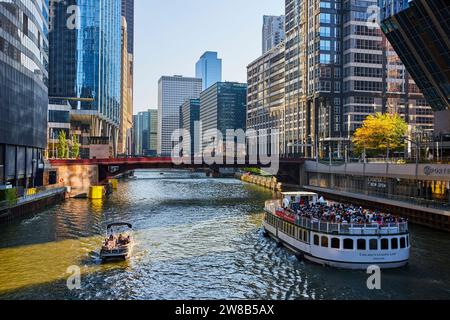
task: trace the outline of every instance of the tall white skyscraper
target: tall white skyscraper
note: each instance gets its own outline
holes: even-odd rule
[[[218,59],[218,52],[213,52],[207,51],[201,56],[199,60],[196,64],[196,78],[202,79],[202,90],[205,90],[214,84],[222,81],[222,59]]]
[[[162,156],[170,156],[173,148],[172,135],[175,130],[179,129],[180,119],[180,107],[186,100],[199,98],[202,88],[202,79],[179,76],[164,76],[160,78],[158,85],[159,86],[158,97],[158,147],[157,145],[158,154]]]
[[[279,16],[266,16],[266,14],[263,18],[262,41],[262,53],[264,54],[279,45],[285,38],[285,15]]]

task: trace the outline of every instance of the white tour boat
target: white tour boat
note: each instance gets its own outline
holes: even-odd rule
[[[319,264],[346,269],[366,269],[370,266],[375,265],[385,269],[402,267],[408,264],[410,253],[410,243],[408,222],[400,218],[359,208],[353,217],[353,211],[344,218],[340,214],[344,208],[348,210],[357,208],[337,203],[327,202],[315,193],[305,192],[283,193],[283,201],[275,200],[267,201],[265,208],[266,214],[263,224],[266,233],[284,246],[296,253],[297,257],[306,259]]]
[[[134,240],[132,232],[132,225],[128,223],[112,223],[107,226],[107,237],[102,247],[100,254],[101,260],[125,260],[131,257],[134,245]]]

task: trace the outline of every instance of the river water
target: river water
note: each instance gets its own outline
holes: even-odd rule
[[[382,272],[382,290],[367,290],[367,274],[363,271],[337,270],[297,260],[293,254],[263,236],[261,229],[264,201],[273,197],[272,193],[261,188],[232,179],[206,179],[203,174],[178,171],[137,171],[138,180],[120,181],[119,190],[103,201],[69,200],[32,217],[7,225],[0,226],[0,299],[283,299],[450,299],[450,234],[415,226],[411,226],[412,254],[410,264],[407,268]],[[98,256],[98,252],[104,238],[106,224],[117,221],[125,221],[134,224],[137,244],[133,258],[126,262],[102,264]],[[81,289],[69,290],[67,286],[68,270],[72,266],[78,266],[81,273]]]

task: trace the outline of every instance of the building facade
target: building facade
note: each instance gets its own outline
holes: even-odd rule
[[[158,110],[154,109],[151,109],[147,112],[149,112],[149,148],[147,154],[147,155],[152,156],[156,156],[157,154],[158,138]]]
[[[130,58],[132,55],[128,53],[127,28],[127,23],[125,17],[122,16],[122,43],[121,66],[121,114],[119,131],[118,150],[118,154],[123,155],[131,155],[131,131],[133,123],[133,102],[132,75],[130,71],[131,67],[131,63]]]
[[[284,135],[285,81],[285,46],[283,41],[282,43],[251,63],[247,68],[248,87],[247,98],[247,130],[252,129],[257,131],[265,129],[268,135],[272,135],[277,130],[279,135],[280,147],[280,152],[284,155]]]
[[[218,52],[205,52],[196,64],[196,78],[202,79],[202,92],[217,82],[222,82],[222,59],[218,58]]]
[[[70,118],[71,106],[68,100],[60,99],[50,99],[48,107],[48,132],[47,153],[46,157],[49,159],[53,159],[58,158],[58,140],[60,133],[64,132],[68,141],[71,139],[70,134]]]
[[[31,186],[42,185],[43,163],[43,154],[47,141],[48,83],[48,0],[25,1],[13,0],[11,1],[0,1],[0,142],[0,186],[10,184],[17,187],[26,188]]]
[[[158,85],[158,145],[157,147],[158,155],[165,156],[170,156],[172,152],[175,142],[172,141],[172,135],[179,128],[180,120],[180,115],[179,108],[186,100],[198,98],[202,90],[202,79],[179,76],[164,76],[160,78]]]
[[[140,112],[136,115],[133,116],[133,125],[134,143],[133,141],[134,149],[134,155],[139,156],[156,156],[157,152],[157,133],[158,119],[157,110],[151,109],[144,112]]]
[[[450,30],[450,4],[443,0],[430,0],[426,1],[412,0],[380,0],[382,27],[383,31],[430,104],[437,113],[436,120],[436,134],[450,133],[450,71],[450,42],[449,38]]]
[[[369,23],[372,15],[369,7],[378,5],[376,0],[358,1],[342,0],[316,1],[306,1],[286,0],[285,78],[285,151],[289,154],[310,157],[324,157],[343,158],[347,149],[351,147],[351,137],[367,116],[376,112],[398,112],[411,126],[413,131],[433,131],[433,116],[424,98],[383,35],[379,27]]]
[[[134,54],[134,0],[121,0],[121,13],[123,17],[125,17],[127,24],[127,33],[128,45],[127,49],[128,53],[133,54]]]
[[[200,94],[200,116],[201,128],[203,136],[203,152],[213,143],[216,143],[217,135],[217,131],[221,132],[225,141],[227,130],[246,130],[247,88],[247,84],[231,82],[218,82]],[[218,148],[224,147],[217,145]]]
[[[200,119],[200,99],[188,99],[180,108],[180,129],[183,129],[190,133],[190,138],[188,147],[183,147],[183,152],[190,155],[194,155],[201,154],[200,146],[195,139],[199,139],[200,135],[200,127],[199,123]]]
[[[74,0],[68,1],[50,0],[49,67],[49,96],[53,98],[63,98],[69,100],[72,106],[71,117],[71,131],[80,137],[81,147],[80,153],[83,158],[94,158],[93,150],[98,149],[98,144],[104,145],[109,151],[110,156],[117,155],[118,139],[121,114],[121,7],[120,1],[106,1]]]
[[[285,37],[285,15],[279,16],[271,16],[263,15],[262,42],[262,53],[263,55],[272,49],[276,47],[282,42],[284,41]]]

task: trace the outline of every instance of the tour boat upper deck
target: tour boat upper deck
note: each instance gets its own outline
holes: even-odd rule
[[[339,206],[340,204],[333,202],[326,202],[323,198],[319,198],[318,194],[309,192],[288,192],[282,193],[284,200],[272,200],[266,202],[266,211],[271,213],[285,220],[303,228],[324,233],[342,235],[389,235],[404,234],[409,232],[408,221],[394,216],[395,221],[389,222],[353,223],[345,220],[338,222],[328,221],[315,217],[299,214],[295,209],[301,209],[303,205],[310,206],[321,206],[326,210],[333,206]],[[369,215],[374,213],[366,209],[365,212]],[[295,204],[299,204],[298,208]]]
[[[388,213],[384,213],[378,210],[371,210],[349,204],[330,202],[314,193],[306,192],[283,193],[283,200],[271,200],[266,202],[265,209],[267,213],[263,225],[266,234],[272,237],[293,251],[299,256],[320,264],[341,268],[358,269],[364,269],[372,265],[377,265],[383,268],[398,268],[408,264],[410,252],[410,243],[408,225],[408,221]]]

